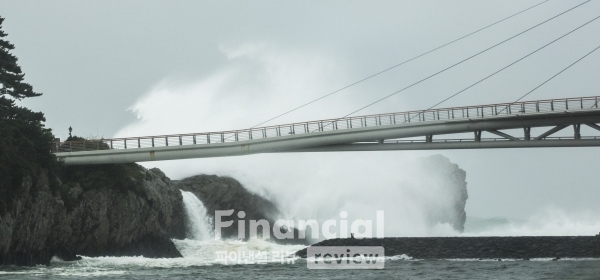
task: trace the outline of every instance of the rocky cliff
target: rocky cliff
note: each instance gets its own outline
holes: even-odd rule
[[[63,193],[51,189],[47,173],[41,172],[34,178],[26,177],[13,199],[14,207],[0,217],[0,264],[32,265],[37,264],[48,264],[53,255],[67,260],[76,258],[76,255],[97,256],[131,256],[142,255],[148,257],[181,257],[170,238],[185,238],[184,216],[181,194],[171,183],[169,179],[158,169],[147,170],[134,164],[133,171],[137,175],[128,178],[138,186],[134,189],[120,188],[113,186],[91,188],[85,184],[75,182],[59,183]]]

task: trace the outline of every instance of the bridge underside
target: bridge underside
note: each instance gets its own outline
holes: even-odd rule
[[[570,111],[516,115],[509,115],[481,118],[444,120],[386,125],[291,135],[235,142],[128,149],[109,149],[105,150],[55,153],[68,165],[121,163],[246,155],[265,153],[368,151],[463,149],[508,148],[559,147],[583,147],[600,146],[600,136],[581,136],[581,127],[586,126],[600,131],[600,111],[596,110]],[[569,128],[573,131],[572,137],[552,137],[553,133]],[[442,138],[461,133],[471,133],[472,137],[468,138],[454,139]],[[542,134],[532,135],[531,128],[547,128]],[[482,138],[482,132],[494,134],[499,138]],[[512,135],[505,130],[521,129],[520,135]],[[422,140],[414,140],[415,136]]]

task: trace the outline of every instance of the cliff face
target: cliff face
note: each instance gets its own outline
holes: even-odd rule
[[[221,177],[214,175],[196,175],[176,182],[176,186],[182,190],[192,192],[201,200],[205,207],[209,216],[214,220],[215,210],[228,210],[233,209],[234,213],[230,216],[221,218],[222,221],[233,221],[234,223],[230,226],[221,230],[221,234],[223,238],[238,238],[238,220],[244,220],[245,234],[246,239],[250,236],[249,226],[250,226],[249,220],[267,220],[271,226],[270,235],[273,241],[282,244],[311,244],[310,240],[304,239],[274,239],[273,228],[274,223],[281,215],[279,210],[275,204],[264,198],[247,190],[235,179],[228,177]],[[238,211],[244,211],[246,215],[242,218],[237,218]],[[294,236],[298,238],[298,232],[294,229]],[[259,227],[258,234],[263,230]]]
[[[97,256],[129,256],[142,255],[148,257],[181,257],[170,238],[183,238],[185,234],[184,216],[181,193],[173,186],[168,178],[158,169],[147,170],[139,166],[137,171],[143,174],[143,180],[136,191],[105,188],[85,190],[77,184],[70,186],[66,197],[50,190],[47,174],[42,172],[35,178],[25,178],[14,200],[14,207],[0,218],[0,264],[32,265],[37,264],[47,264],[54,255],[67,260],[76,258],[76,255]],[[68,200],[73,206],[67,207],[64,200]]]

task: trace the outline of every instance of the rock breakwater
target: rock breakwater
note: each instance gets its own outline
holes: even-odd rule
[[[396,256],[404,254],[417,259],[518,259],[545,258],[600,258],[600,236],[521,236],[519,237],[407,237],[372,239],[331,239],[320,242],[311,246],[384,246],[386,256]],[[308,250],[304,249],[296,253],[297,256],[305,258]]]

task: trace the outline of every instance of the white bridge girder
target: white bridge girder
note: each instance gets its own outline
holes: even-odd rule
[[[71,152],[60,152],[55,155],[63,159],[66,165],[122,163],[213,157],[235,156],[266,153],[315,152],[366,151],[415,150],[444,149],[518,148],[547,147],[583,147],[600,146],[600,139],[582,139],[578,132],[580,124],[586,124],[595,129],[600,130],[600,110],[596,109],[585,110],[521,114],[522,115],[501,115],[482,118],[472,118],[430,121],[374,126],[300,134],[294,134],[235,142],[216,143],[197,145],[181,145],[174,146],[127,149],[113,149]],[[461,133],[470,132],[476,135],[472,141],[448,142],[436,141],[434,136]],[[573,139],[543,139],[557,131],[573,124],[577,127]],[[412,137],[424,137],[425,142],[401,143],[390,143],[389,139],[402,139]],[[487,131],[502,137],[507,140],[491,141],[481,139],[481,131]],[[528,135],[531,127],[551,127],[548,132],[536,137]],[[525,137],[521,138],[500,131],[500,130],[524,128]]]

